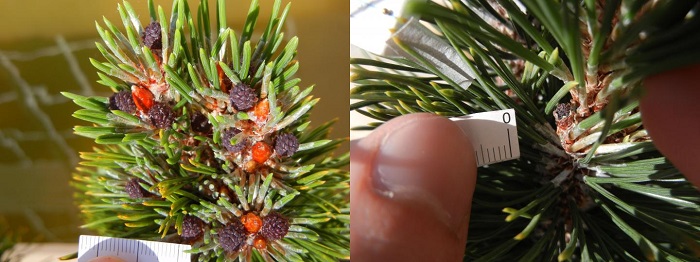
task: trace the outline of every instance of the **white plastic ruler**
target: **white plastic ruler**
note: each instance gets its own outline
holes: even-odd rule
[[[515,113],[513,109],[502,110],[471,114],[466,116],[451,118],[471,140],[476,159],[477,166],[482,166],[519,158],[520,154]]]
[[[187,262],[191,261],[191,254],[183,252],[192,248],[190,245],[177,244],[161,242],[98,236],[81,235],[79,239],[78,254],[78,262],[87,262],[94,258],[108,256],[117,257],[130,262],[161,262],[165,261],[180,262]]]

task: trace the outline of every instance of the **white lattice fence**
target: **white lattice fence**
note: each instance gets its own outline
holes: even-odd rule
[[[90,68],[87,56],[95,52],[94,40],[75,41],[69,42],[60,36],[56,36],[53,43],[49,42],[44,46],[28,51],[0,50],[0,157],[0,177],[4,182],[0,184],[0,217],[6,217],[12,227],[28,228],[29,232],[40,236],[37,240],[59,241],[76,234],[78,221],[72,202],[71,191],[68,185],[71,170],[78,162],[78,154],[82,139],[73,134],[72,126],[79,121],[69,116],[76,108],[70,101],[61,95],[58,91],[68,91],[85,95],[95,95],[93,88],[94,76],[87,77],[82,68]],[[97,92],[106,93],[107,89]]]

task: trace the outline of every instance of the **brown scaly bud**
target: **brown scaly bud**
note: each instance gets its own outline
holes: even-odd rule
[[[109,97],[109,110],[120,110],[131,114],[135,113],[137,109],[132,97],[131,91],[124,90],[116,93]]]
[[[293,155],[297,151],[299,147],[299,143],[297,137],[290,133],[283,133],[278,135],[275,144],[275,151],[279,157],[289,157]]]
[[[142,180],[136,178],[132,178],[126,183],[124,191],[129,195],[130,198],[135,199],[144,198],[150,196],[150,193],[140,186],[139,182]]]
[[[195,112],[191,117],[190,121],[191,125],[191,129],[196,132],[198,132],[207,135],[212,133],[212,126],[207,117],[201,113],[199,112]]]
[[[242,131],[236,128],[228,128],[223,130],[222,135],[221,142],[224,148],[225,148],[230,152],[234,153],[239,152],[246,147],[247,143],[246,139],[242,141],[238,141],[234,144],[231,144],[231,140],[233,137],[241,132]]]
[[[175,115],[171,108],[166,104],[160,103],[156,103],[148,112],[148,116],[149,116],[152,124],[158,128],[165,129],[171,126],[175,119]]]
[[[260,234],[269,240],[275,240],[282,239],[287,233],[289,229],[290,225],[289,220],[280,214],[276,212],[272,212],[263,218],[263,225],[260,231]]]
[[[157,49],[162,49],[162,36],[160,23],[156,21],[153,21],[146,27],[142,35],[142,38],[144,45],[152,50]]]
[[[556,106],[556,108],[553,113],[556,121],[560,121],[565,118],[569,116],[571,113],[571,105],[568,103],[561,103]]]
[[[258,99],[254,89],[243,83],[239,83],[231,89],[229,98],[232,105],[235,109],[241,111],[250,109],[254,106]]]
[[[233,220],[231,223],[217,231],[217,238],[219,244],[225,252],[229,254],[233,254],[239,251],[241,247],[245,244],[246,234],[245,228],[242,223],[238,220]]]
[[[182,225],[182,237],[186,239],[193,240],[200,238],[203,234],[204,229],[203,225],[203,221],[193,216],[188,216],[184,217]]]

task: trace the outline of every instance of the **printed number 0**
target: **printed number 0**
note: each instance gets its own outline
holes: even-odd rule
[[[502,117],[503,122],[505,123],[509,123],[511,121],[511,117],[509,113],[510,112],[505,112]]]

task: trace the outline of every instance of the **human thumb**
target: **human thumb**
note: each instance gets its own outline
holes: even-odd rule
[[[476,165],[470,141],[451,120],[431,114],[413,114],[396,118],[384,124],[362,140],[351,143],[351,255],[353,261],[461,261],[464,253],[472,198],[476,180]]]

